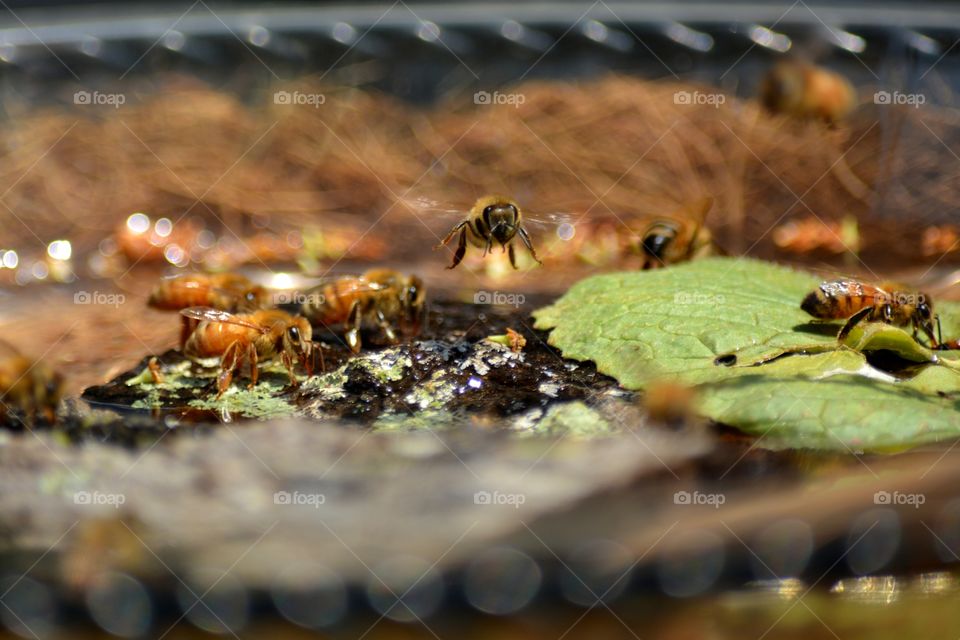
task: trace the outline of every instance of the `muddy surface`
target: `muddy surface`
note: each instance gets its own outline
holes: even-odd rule
[[[106,383],[86,388],[81,397],[95,409],[121,412],[143,429],[153,422],[160,433],[172,425],[200,425],[244,419],[295,416],[321,420],[343,420],[358,426],[384,428],[451,425],[462,421],[531,430],[554,404],[582,400],[588,407],[610,406],[611,401],[631,405],[634,395],[620,390],[613,379],[597,373],[593,364],[564,361],[556,350],[546,344],[547,333],[532,329],[527,309],[446,301],[432,303],[427,326],[415,340],[397,345],[376,345],[376,334],[365,335],[367,347],[357,356],[352,355],[335,332],[325,332],[315,338],[323,343],[325,371],[308,378],[302,370],[296,387],[280,367],[267,365],[256,388],[249,389],[246,371],[220,400],[216,400],[216,362],[191,362],[175,349],[156,355],[163,381],[157,384],[147,368],[152,355],[145,355],[137,366]],[[505,334],[508,328],[520,334],[527,343],[518,352],[487,338]],[[91,423],[68,415],[64,418],[70,433],[79,436]]]

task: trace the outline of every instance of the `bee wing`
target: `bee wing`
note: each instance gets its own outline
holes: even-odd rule
[[[432,216],[453,216],[451,215],[465,216],[469,210],[469,206],[458,206],[451,203],[443,202],[422,196],[412,198],[403,198],[399,200],[399,203],[408,210],[417,215]]]
[[[268,331],[268,328],[246,320],[234,314],[208,307],[190,307],[179,311],[182,315],[195,320],[237,325],[254,329],[264,333]]]
[[[318,291],[332,284],[336,284],[341,290],[341,292],[348,292],[379,291],[388,288],[387,285],[367,280],[361,274],[339,274],[321,277],[313,287],[309,291]]]

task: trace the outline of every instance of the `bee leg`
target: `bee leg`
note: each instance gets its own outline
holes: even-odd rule
[[[250,368],[250,384],[248,385],[248,389],[254,388],[257,383],[259,374],[258,357],[255,346],[252,342],[247,345],[247,358]]]
[[[526,247],[536,262],[541,265],[544,263],[539,259],[528,235],[525,229],[521,226],[522,227],[518,227],[518,234]]]
[[[226,349],[221,359],[220,370],[217,377],[217,383],[218,393],[217,398],[218,400],[229,387],[233,378],[234,371],[237,366],[239,343],[234,341]]]
[[[515,256],[515,251],[513,243],[510,242],[508,252],[509,260],[512,267],[516,270],[517,268]]]
[[[377,310],[376,312],[378,324],[385,337],[389,340],[391,344],[396,344],[398,340],[396,333],[390,323],[385,317],[381,310]]]
[[[444,246],[449,243],[449,242],[458,231],[462,231],[465,227],[467,225],[467,221],[462,221],[453,228],[448,234],[441,242],[441,243],[435,246],[434,250],[438,249]]]
[[[304,353],[303,363],[309,377],[313,375],[316,368],[317,353],[319,352],[321,368],[321,373],[325,372],[325,365],[321,342],[307,342],[308,347],[308,351]]]
[[[345,335],[346,342],[351,350],[354,354],[359,353],[361,348],[361,339],[360,334],[362,318],[359,301],[354,301],[352,305],[348,316],[347,325],[349,328]]]
[[[290,355],[285,351],[281,356],[281,360],[288,373],[289,380],[292,387],[298,387],[299,383],[295,375],[293,361]]]
[[[849,318],[838,334],[837,338],[839,342],[843,342],[854,327],[869,316],[873,310],[873,307],[867,307],[862,309]]]
[[[453,269],[459,264],[464,256],[466,249],[466,241],[467,239],[465,227],[460,232],[457,248],[454,254],[453,261],[446,269]]]

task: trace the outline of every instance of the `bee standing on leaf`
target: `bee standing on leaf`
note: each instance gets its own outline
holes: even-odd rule
[[[391,343],[398,342],[397,328],[403,335],[415,335],[419,333],[425,302],[426,290],[421,279],[414,275],[406,275],[390,269],[372,269],[359,276],[343,276],[321,285],[306,294],[306,299],[302,306],[302,313],[313,322],[325,325],[342,325],[346,326],[345,339],[353,354],[361,350],[361,329],[364,321],[377,325]]]
[[[162,279],[153,290],[148,300],[148,306],[159,310],[178,311],[191,307],[208,307],[233,313],[253,311],[268,306],[270,292],[265,288],[240,275],[231,273],[210,274],[198,273],[189,273]],[[196,324],[188,317],[184,316],[180,344],[181,350]]]
[[[217,379],[218,399],[229,387],[235,374],[246,360],[250,368],[250,388],[257,384],[259,369],[259,362],[279,356],[288,373],[291,384],[295,386],[299,383],[294,374],[294,362],[299,361],[306,367],[308,375],[312,375],[312,360],[314,345],[312,341],[312,327],[306,318],[292,315],[280,310],[270,309],[235,315],[228,312],[207,307],[193,307],[181,310],[183,316],[200,322],[185,344],[184,354],[192,358],[205,358],[220,356],[220,371]],[[320,350],[321,364],[323,368],[323,356]]]
[[[680,210],[668,219],[656,220],[648,226],[641,237],[640,248],[643,258],[642,270],[654,269],[691,260],[708,255],[714,252],[711,233],[704,225],[704,220],[714,204],[713,198],[707,197],[690,206]]]
[[[914,339],[921,330],[929,339],[931,348],[940,349],[940,336],[934,334],[934,323],[939,334],[939,320],[934,313],[928,297],[922,293],[898,290],[885,284],[883,288],[853,280],[839,280],[823,283],[805,297],[801,304],[801,309],[817,319],[848,319],[838,334],[838,340],[843,341],[852,329],[860,322],[865,320],[881,322],[901,327],[912,326]]]
[[[32,427],[36,422],[39,413],[52,425],[56,420],[56,409],[62,395],[63,377],[47,364],[29,359],[8,343],[0,340],[0,423],[11,421],[17,413],[22,414],[27,425]]]
[[[475,247],[482,247],[484,257],[490,252],[494,242],[500,245],[501,249],[508,252],[511,265],[516,270],[514,240],[519,237],[536,262],[542,265],[531,242],[529,235],[522,223],[522,210],[514,200],[502,196],[490,195],[479,198],[471,209],[466,219],[456,225],[436,248],[447,245],[453,237],[459,233],[457,245],[452,262],[447,268],[452,270],[460,263],[465,254],[468,240]]]

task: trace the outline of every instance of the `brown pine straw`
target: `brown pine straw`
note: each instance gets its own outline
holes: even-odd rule
[[[581,83],[530,82],[503,91],[524,96],[523,105],[475,105],[470,97],[453,97],[425,110],[370,90],[319,85],[308,79],[274,88],[251,104],[193,81],[173,79],[154,95],[120,107],[30,110],[12,116],[0,132],[0,195],[10,211],[0,206],[0,248],[30,248],[59,237],[73,240],[76,252],[89,251],[135,210],[173,219],[196,218],[215,231],[250,232],[258,219],[276,230],[333,227],[354,229],[358,236],[382,217],[372,233],[396,234],[393,248],[414,253],[445,230],[449,220],[409,205],[420,197],[460,210],[488,191],[510,195],[535,212],[565,211],[584,219],[583,230],[602,223],[634,237],[650,217],[665,215],[708,194],[717,199],[708,221],[726,250],[773,256],[772,227],[795,218],[815,216],[833,224],[851,215],[859,221],[865,259],[922,260],[921,241],[925,226],[952,222],[959,202],[960,115],[952,108],[900,108],[862,104],[846,122],[832,128],[819,122],[799,122],[764,112],[755,102],[728,96],[721,106],[676,104],[676,91],[713,91],[707,87],[610,75]],[[274,90],[324,93],[325,103],[319,106],[273,104]]]

